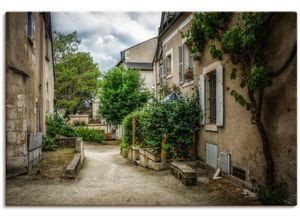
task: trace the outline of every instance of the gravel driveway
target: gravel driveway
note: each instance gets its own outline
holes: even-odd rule
[[[209,179],[209,181],[192,187],[185,186],[172,176],[169,171],[164,171],[158,172],[139,167],[120,156],[118,146],[110,145],[93,145],[85,143],[85,152],[86,158],[82,168],[78,176],[75,180],[51,179],[37,179],[26,176],[8,179],[6,183],[6,204],[10,206],[13,205],[45,206],[72,205],[80,205],[91,206],[95,205],[112,206],[139,206],[143,205],[150,206],[156,206],[160,205],[167,206],[177,206],[182,205],[186,206],[205,205],[254,205],[258,203],[254,199],[245,197],[242,193],[242,189],[236,186],[224,179],[215,180]]]

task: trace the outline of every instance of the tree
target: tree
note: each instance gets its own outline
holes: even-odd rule
[[[239,104],[252,114],[251,122],[255,124],[260,134],[263,151],[266,162],[266,185],[271,188],[276,185],[274,175],[274,162],[271,152],[271,148],[262,118],[264,95],[264,90],[272,85],[272,80],[283,72],[289,65],[295,56],[297,44],[296,41],[289,57],[287,57],[286,62],[277,70],[273,70],[267,67],[266,62],[268,50],[265,45],[275,13],[242,13],[237,23],[229,25],[230,18],[233,13],[218,13],[212,12],[210,13],[196,13],[194,17],[190,28],[187,34],[183,34],[183,37],[187,37],[187,45],[190,47],[195,59],[200,60],[204,48],[207,43],[211,56],[216,59],[223,60],[224,55],[228,56],[234,67],[232,68],[231,79],[239,79],[241,89],[247,89],[248,93],[248,98],[243,97],[238,91],[232,89],[231,94],[235,100]],[[220,45],[219,48],[215,45]]]
[[[57,108],[63,108],[65,111],[65,117],[69,116],[69,115],[84,111],[88,109],[88,104],[92,102],[95,99],[99,85],[98,77],[100,76],[100,72],[96,63],[93,62],[93,59],[90,53],[78,51],[78,47],[80,43],[80,39],[77,38],[76,32],[69,34],[56,33],[54,40],[54,49],[56,81],[55,86],[55,104]]]
[[[147,101],[149,97],[149,91],[143,87],[143,81],[138,71],[130,69],[126,69],[122,66],[118,67],[115,67],[109,70],[106,74],[101,82],[101,86],[99,98],[100,100],[100,106],[99,111],[103,118],[105,118],[110,124],[117,125],[121,124],[122,120],[125,116],[138,108],[143,106]]]

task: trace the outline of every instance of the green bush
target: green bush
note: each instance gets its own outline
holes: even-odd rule
[[[46,121],[47,127],[46,139],[48,140],[53,139],[53,141],[56,136],[60,135],[68,137],[81,137],[85,141],[101,143],[104,139],[104,135],[102,131],[97,129],[91,129],[86,127],[82,127],[74,128],[69,125],[65,123],[63,118],[57,114],[53,114],[55,115],[48,116]]]
[[[284,200],[287,199],[287,195],[284,189],[283,185],[280,184],[272,187],[270,187],[260,186],[259,190],[258,195],[259,200],[261,201],[263,205],[284,205]]]
[[[73,122],[73,126],[86,126],[87,125],[85,121],[80,121],[76,120]]]
[[[101,143],[104,139],[104,135],[102,131],[98,129],[93,129],[85,127],[78,127],[80,128],[76,128],[75,130],[78,137],[82,137],[82,138],[84,141],[93,142]]]
[[[54,138],[52,138],[46,135],[43,140],[44,141],[43,144],[43,150],[46,151],[53,151],[57,149],[58,147],[55,143]]]
[[[189,155],[189,148],[192,144],[192,135],[198,128],[200,117],[200,110],[196,98],[186,99],[182,98],[176,101],[161,102],[155,101],[142,109],[134,112],[126,116],[123,121],[122,126],[123,130],[122,141],[123,146],[130,146],[132,143],[132,118],[136,118],[136,139],[138,144],[142,147],[161,147],[161,143],[164,137],[167,137],[166,149],[168,158],[187,158]]]

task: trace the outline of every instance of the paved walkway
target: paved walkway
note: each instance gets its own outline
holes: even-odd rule
[[[211,180],[207,183],[192,187],[187,187],[183,185],[171,175],[169,171],[165,171],[157,172],[136,166],[119,155],[119,150],[117,146],[99,145],[85,145],[85,151],[86,159],[78,177],[74,180],[47,180],[43,181],[39,180],[25,180],[21,178],[12,179],[7,181],[6,196],[7,205],[46,205],[50,206],[61,205],[103,205],[107,206],[112,205],[118,206],[143,205],[153,206],[154,205],[205,205],[256,204],[250,199],[244,197],[241,193],[241,189],[224,180]]]

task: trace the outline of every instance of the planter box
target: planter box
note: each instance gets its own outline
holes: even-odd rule
[[[127,158],[131,161],[133,160],[133,152],[132,148],[128,148],[128,154]]]
[[[141,148],[137,147],[132,147],[132,158],[133,162],[134,162],[138,160],[139,160],[139,149]]]
[[[184,78],[187,79],[193,79],[193,70],[189,69],[187,69],[184,74]]]
[[[169,168],[169,164],[167,163],[156,162],[148,158],[147,162],[147,166],[148,168],[153,170],[158,171],[164,170]]]
[[[146,151],[144,149],[140,148],[139,150],[139,154],[140,166],[145,167],[147,167],[148,160],[146,155]]]

